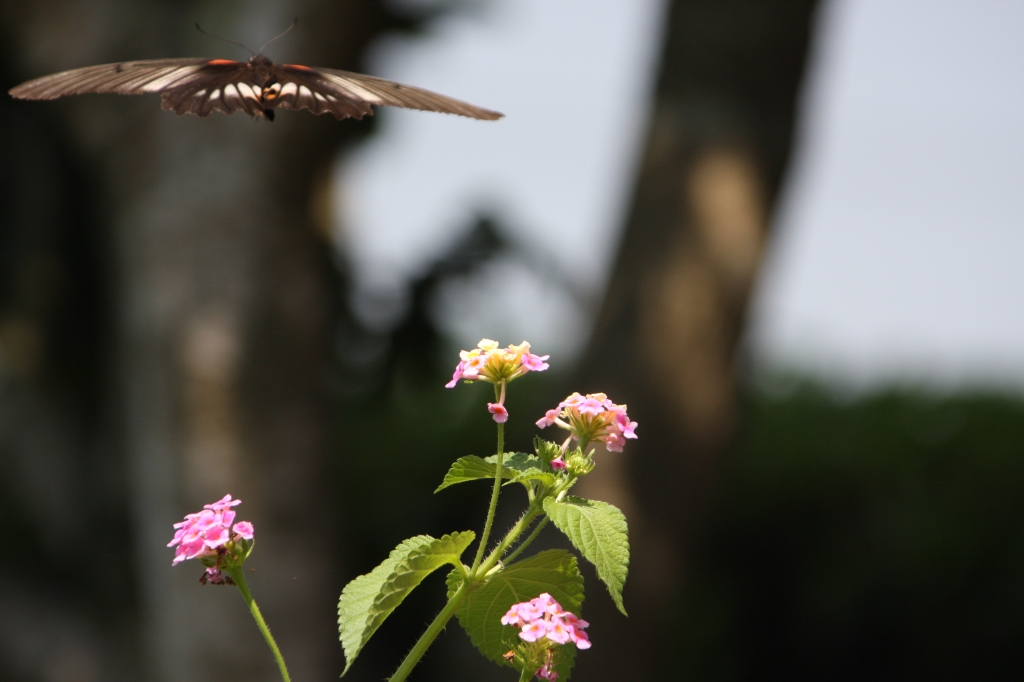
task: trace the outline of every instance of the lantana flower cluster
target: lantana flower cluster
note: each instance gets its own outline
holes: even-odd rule
[[[203,511],[186,515],[183,521],[174,524],[175,534],[168,547],[178,546],[172,565],[176,565],[186,560],[217,556],[228,543],[242,539],[250,542],[254,536],[254,526],[248,521],[235,521],[236,513],[232,508],[242,503],[229,494],[217,502],[205,505]],[[219,577],[219,572],[215,569],[208,574],[214,578]]]
[[[545,371],[549,366],[546,361],[550,356],[538,356],[530,352],[530,344],[525,341],[518,345],[511,345],[505,348],[500,348],[498,342],[483,338],[475,349],[460,352],[460,360],[450,381],[446,385],[447,389],[455,387],[460,379],[469,382],[481,380],[494,384],[498,387],[497,403],[488,403],[488,409],[496,423],[505,423],[508,418],[508,412],[504,405],[506,384],[532,371]]]
[[[535,599],[513,605],[501,619],[502,624],[521,628],[519,636],[524,642],[544,644],[545,656],[543,663],[535,673],[537,677],[548,680],[555,680],[558,676],[552,665],[551,645],[563,645],[571,641],[581,650],[590,648],[591,643],[584,629],[590,624],[563,608],[549,593],[543,593]]]
[[[558,404],[557,408],[549,410],[536,424],[539,428],[555,425],[570,431],[571,437],[577,439],[583,447],[590,442],[603,442],[609,451],[621,452],[627,439],[637,439],[635,431],[637,423],[629,420],[626,405],[618,405],[609,400],[604,393],[582,395],[574,393]]]

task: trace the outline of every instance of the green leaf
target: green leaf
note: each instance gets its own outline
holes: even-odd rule
[[[612,598],[619,610],[626,615],[622,600],[622,590],[628,573],[629,555],[628,531],[625,517],[619,509],[607,503],[569,496],[558,502],[551,498],[544,499],[544,510],[555,526],[565,534],[576,548],[596,567],[599,578],[605,583]]]
[[[508,566],[469,593],[457,614],[460,623],[469,635],[472,642],[484,656],[500,665],[509,665],[501,656],[521,642],[518,636],[519,629],[501,624],[501,619],[513,604],[529,600],[547,592],[567,610],[579,616],[583,597],[583,578],[579,572],[575,556],[563,550],[548,550]],[[569,678],[576,653],[574,644],[556,647],[555,668],[563,681]],[[462,577],[455,571],[448,576],[449,597],[461,585]]]
[[[438,568],[446,564],[460,565],[459,557],[476,537],[473,531],[443,536],[440,540],[424,535],[408,539],[391,552],[388,558],[368,574],[357,577],[343,589],[338,605],[339,636],[346,656],[345,674],[370,638],[388,616],[425,577]]]
[[[451,467],[440,486],[436,489],[435,493],[455,484],[473,480],[486,479],[493,479],[495,475],[497,456],[493,455],[485,459],[476,456],[470,455],[458,459]],[[528,474],[534,475],[544,473],[541,467],[541,460],[536,456],[523,453],[505,453],[503,464],[502,478],[519,480]]]
[[[442,483],[435,491],[436,493],[452,485],[466,481],[490,478],[493,479],[495,472],[494,464],[489,464],[482,458],[471,455],[462,457],[455,461],[446,475]]]

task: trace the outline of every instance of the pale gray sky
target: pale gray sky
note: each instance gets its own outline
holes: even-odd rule
[[[832,0],[824,5],[802,108],[793,167],[780,204],[760,290],[754,300],[749,346],[760,366],[794,369],[860,388],[898,380],[951,386],[989,382],[1024,389],[1024,39],[1024,3],[1017,0]],[[495,124],[395,110],[382,111],[381,133],[339,167],[339,242],[355,257],[358,279],[367,290],[393,290],[442,251],[480,208],[495,212],[526,246],[549,251],[580,286],[599,298],[619,236],[650,101],[653,70],[660,46],[665,0],[487,0],[470,14],[445,18],[424,37],[385,40],[377,49],[372,71],[506,112],[507,118]],[[446,291],[444,320],[457,340],[467,346],[483,335],[514,343],[528,337],[539,350],[571,357],[589,332],[589,312],[513,263],[497,263],[482,279]]]
[[[634,162],[645,127],[652,77],[661,42],[662,0],[486,0],[472,13],[452,15],[432,26],[426,38],[393,38],[380,45],[371,64],[373,73],[428,88],[506,113],[506,118],[495,123],[398,110],[382,110],[380,133],[368,144],[345,159],[339,174],[341,243],[356,257],[359,281],[366,287],[387,290],[419,271],[468,228],[478,209],[494,211],[520,242],[561,264],[575,284],[599,300],[631,190]],[[483,336],[516,343],[526,338],[539,350],[571,355],[587,338],[590,317],[569,297],[546,286],[524,268],[507,262],[497,263],[480,281],[445,292],[447,324],[460,343],[473,345]]]
[[[763,363],[819,374],[857,389],[894,381],[947,387],[994,383],[1018,390],[1024,388],[1024,4],[1018,0],[841,0],[829,3],[820,18],[816,50],[804,98],[798,143],[752,319],[752,346]]]

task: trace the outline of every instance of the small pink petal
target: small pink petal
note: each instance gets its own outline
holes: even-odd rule
[[[562,456],[550,461],[552,468],[556,471],[561,471],[565,469],[566,465]]]
[[[232,496],[229,494],[217,502],[204,506],[204,509],[216,511],[222,511],[241,504],[242,500],[232,500]]]
[[[180,543],[182,538],[185,534],[185,530],[183,528],[179,528],[176,532],[171,542],[167,544],[167,547],[171,547],[176,545]]]
[[[234,526],[234,532],[246,540],[252,540],[254,536],[254,529],[252,524],[247,521],[239,521]]]
[[[591,643],[587,634],[581,628],[573,628],[570,637],[579,650],[589,649],[591,647]]]
[[[618,432],[611,432],[598,439],[599,440],[605,443],[607,450],[614,452],[622,452],[625,440]]]
[[[529,371],[542,371],[548,369],[549,365],[545,361],[549,359],[550,355],[539,356],[528,353],[524,353],[521,359],[521,363],[524,368]]]
[[[191,543],[183,543],[180,547],[186,560],[195,558],[207,552],[206,546],[201,538]]]
[[[562,611],[561,605],[548,593],[541,593],[538,597],[531,601],[531,603],[541,610],[553,615]]]
[[[494,421],[498,423],[505,423],[508,419],[508,411],[504,406],[498,403],[488,403],[488,410],[493,416]]]
[[[222,526],[218,526],[211,529],[206,532],[204,542],[209,548],[214,549],[223,545],[230,539],[230,535],[228,529]]]
[[[217,524],[217,514],[210,510],[206,510],[193,520],[193,526],[200,531],[205,531]]]
[[[556,408],[547,411],[544,416],[536,422],[537,428],[545,428],[555,423],[561,413],[561,410]]]
[[[550,622],[546,636],[551,641],[560,644],[566,644],[570,639],[570,630],[559,618],[553,618]]]
[[[447,388],[452,388],[456,386],[459,380],[463,375],[463,370],[465,366],[465,361],[460,361],[456,368],[452,378],[445,386]]]
[[[581,414],[588,414],[596,416],[600,414],[604,411],[604,407],[601,402],[593,398],[586,398],[583,402],[578,405],[578,409]]]
[[[579,392],[575,392],[560,403],[560,407],[574,407],[579,405],[584,402],[585,398],[578,393]]]
[[[543,620],[536,620],[524,626],[518,636],[525,641],[530,642],[534,642],[547,635],[547,628]]]

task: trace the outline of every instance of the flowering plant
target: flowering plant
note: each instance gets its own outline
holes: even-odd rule
[[[472,480],[493,480],[490,502],[481,535],[471,562],[464,563],[463,555],[477,537],[473,531],[455,532],[437,539],[423,534],[402,542],[374,570],[351,581],[342,591],[338,604],[339,634],[346,658],[345,674],[376,630],[426,576],[445,565],[452,566],[447,578],[447,604],[429,625],[389,681],[403,682],[450,620],[455,616],[481,654],[500,665],[515,668],[523,682],[535,677],[547,680],[568,679],[577,653],[592,646],[579,613],[583,600],[583,581],[575,555],[563,549],[545,550],[525,559],[520,556],[550,522],[565,535],[578,552],[595,567],[618,609],[626,614],[621,597],[630,559],[625,516],[611,504],[567,495],[574,484],[595,467],[593,443],[603,443],[608,450],[620,451],[627,440],[636,438],[637,423],[629,420],[625,405],[614,404],[603,394],[572,394],[535,423],[541,428],[555,425],[570,432],[562,444],[534,438],[534,453],[505,452],[504,425],[510,417],[505,401],[508,384],[529,373],[548,370],[548,356],[533,355],[527,342],[503,348],[486,338],[474,349],[462,352],[449,387],[481,381],[493,384],[495,401],[486,404],[497,430],[497,449],[491,457],[463,456],[454,462],[435,492]],[[233,507],[240,503],[229,495],[175,526],[176,564],[195,557],[207,567],[200,582],[238,585],[275,657],[285,682],[290,682],[284,661],[245,584],[242,566],[253,547],[253,525],[236,519]],[[515,525],[491,546],[491,532],[503,484],[519,483],[525,488],[527,508]]]
[[[243,567],[254,546],[254,527],[249,521],[234,521],[236,513],[232,508],[242,503],[228,494],[219,501],[204,506],[203,511],[187,514],[184,520],[173,525],[176,533],[167,547],[177,547],[172,566],[191,559],[198,559],[207,568],[198,581],[202,584],[233,585],[238,587],[249,608],[275,659],[285,682],[291,681],[282,655],[251,594],[244,576]]]

